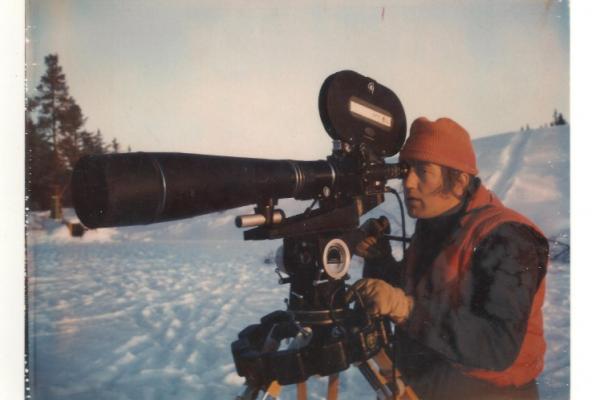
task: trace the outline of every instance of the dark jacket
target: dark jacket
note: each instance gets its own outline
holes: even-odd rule
[[[539,229],[525,218],[502,205],[481,185],[472,197],[456,212],[433,219],[418,220],[412,242],[406,256],[400,263],[388,255],[385,259],[365,261],[364,276],[383,279],[403,289],[415,299],[415,305],[407,322],[397,329],[397,363],[408,382],[423,399],[492,398],[506,394],[511,398],[525,394],[525,398],[534,398],[535,386],[527,385],[541,371],[545,346],[541,329],[541,312],[548,251],[548,244]]]

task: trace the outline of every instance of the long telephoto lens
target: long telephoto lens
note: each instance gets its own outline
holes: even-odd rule
[[[72,190],[75,209],[80,220],[89,228],[146,224],[190,217],[261,202],[271,198],[276,199],[286,198],[307,199],[313,198],[327,185],[332,186],[335,175],[332,166],[326,161],[306,161],[272,160],[178,153],[140,153],[132,153],[84,156],[75,166],[72,178]]]

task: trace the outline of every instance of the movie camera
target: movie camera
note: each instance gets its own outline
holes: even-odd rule
[[[283,245],[277,256],[279,283],[291,285],[286,310],[273,312],[239,333],[238,339],[231,344],[238,375],[246,377],[247,389],[239,398],[254,399],[261,390],[274,395],[274,385],[300,384],[313,375],[332,376],[354,364],[358,366],[382,399],[399,398],[401,381],[394,376],[391,382],[382,377],[384,368],[369,364],[389,342],[391,333],[386,321],[370,319],[360,308],[350,309],[344,302],[349,267],[355,244],[363,237],[357,228],[360,216],[383,203],[387,180],[402,177],[406,170],[401,165],[385,163],[385,159],[398,153],[406,136],[406,116],[401,102],[391,90],[372,79],[351,71],[340,71],[325,79],[319,94],[319,111],[322,122],[333,142],[333,152],[325,160],[311,161],[277,160],[175,153],[133,153],[84,156],[77,164],[72,175],[73,201],[78,217],[89,228],[146,224],[191,217],[246,205],[256,205],[254,214],[237,216],[236,226],[249,229],[244,232],[244,240],[283,239]],[[277,207],[278,199],[314,200],[304,213],[288,217]],[[286,338],[292,342],[285,350],[279,350]]]

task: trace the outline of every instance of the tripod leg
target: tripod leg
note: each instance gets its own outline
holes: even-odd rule
[[[305,380],[304,382],[298,383],[297,386],[297,400],[307,400],[307,384]]]
[[[419,400],[418,396],[416,394],[409,385],[408,387],[407,385],[405,395],[406,396],[408,400]]]
[[[393,362],[388,356],[386,352],[382,350],[377,354],[373,358],[379,367],[381,373],[392,387],[392,389],[395,381],[396,397],[403,400],[418,400],[417,396],[411,388],[405,385],[404,381],[401,379],[400,370],[393,370]]]
[[[248,385],[245,388],[243,393],[235,397],[236,400],[255,400],[259,394],[260,388]]]
[[[268,387],[266,391],[265,397],[267,398],[266,396],[270,396],[270,398],[276,399],[279,398],[281,391],[281,386],[277,381],[273,381]]]
[[[241,395],[236,396],[235,400],[256,400],[263,389],[265,394],[259,399],[264,400],[269,400],[278,399],[280,395],[281,391],[281,386],[277,381],[273,381],[267,388],[266,390],[258,387],[247,385],[244,391]]]
[[[339,374],[337,373],[329,376],[328,385],[327,400],[336,400],[338,395],[339,381]]]
[[[373,357],[373,359],[376,363],[381,373],[386,380],[393,385],[395,380],[396,387],[399,394],[403,394],[405,391],[405,386],[403,381],[401,380],[400,373],[397,369],[393,372],[393,365],[392,361],[385,352],[382,350]],[[395,377],[393,375],[395,371]]]
[[[383,349],[373,357],[357,366],[361,372],[375,391],[379,400],[418,400],[417,396],[411,388],[405,385],[401,378],[398,370],[396,370],[396,377],[392,376],[393,367],[392,362]],[[394,380],[396,389],[394,394]]]
[[[362,374],[368,382],[375,392],[378,400],[388,400],[393,399],[393,394],[391,390],[387,385],[387,381],[385,377],[381,375],[377,366],[375,362],[371,359],[356,365]]]

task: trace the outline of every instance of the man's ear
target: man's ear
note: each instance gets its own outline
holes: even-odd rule
[[[470,182],[470,178],[468,174],[463,172],[461,172],[456,181],[452,190],[453,195],[460,199],[465,195],[468,186]]]

